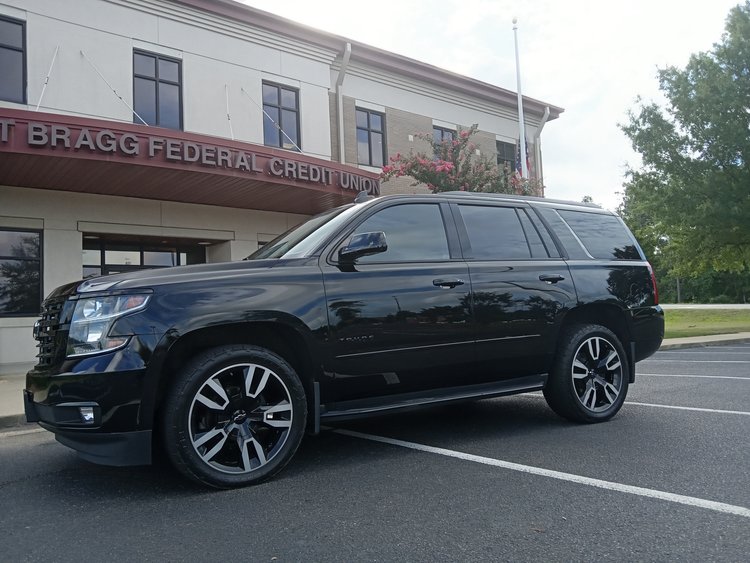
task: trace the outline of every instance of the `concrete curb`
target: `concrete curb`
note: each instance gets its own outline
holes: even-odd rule
[[[750,332],[742,332],[744,333],[701,336],[697,337],[673,338],[664,340],[659,350],[671,350],[695,347],[703,347],[712,345],[716,345],[736,343],[745,343],[750,342]]]
[[[25,414],[13,414],[9,415],[4,415],[0,416],[0,429],[6,429],[13,428],[20,429],[24,427],[32,428],[38,426],[34,423],[30,423],[26,422]]]

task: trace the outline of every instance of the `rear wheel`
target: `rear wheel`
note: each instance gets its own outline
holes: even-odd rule
[[[267,479],[282,469],[296,452],[304,433],[307,411],[304,389],[295,371],[283,358],[264,348],[242,345],[216,347],[198,356],[185,366],[165,403],[163,422],[164,442],[170,459],[177,469],[193,480],[218,488],[230,488],[255,484]]]
[[[609,420],[619,411],[625,399],[628,388],[628,361],[622,345],[616,335],[608,329],[600,325],[589,324],[585,325],[573,325],[564,330],[560,338],[561,344],[544,393],[545,398],[552,409],[559,415],[572,421],[589,423]]]

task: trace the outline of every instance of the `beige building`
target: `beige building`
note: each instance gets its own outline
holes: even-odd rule
[[[33,364],[36,353],[32,332],[41,299],[57,286],[85,277],[145,268],[240,259],[310,215],[353,200],[358,192],[381,193],[427,191],[403,179],[380,185],[379,172],[390,155],[429,148],[415,134],[453,135],[461,127],[479,124],[478,151],[514,167],[518,126],[516,93],[347,39],[321,32],[229,0],[78,0],[72,3],[55,0],[0,0],[0,213],[0,373],[21,370]],[[529,152],[537,175],[542,168],[539,132],[545,121],[557,118],[563,109],[524,97]]]

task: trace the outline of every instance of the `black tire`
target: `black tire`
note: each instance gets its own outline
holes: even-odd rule
[[[629,379],[628,359],[623,347],[618,338],[611,330],[599,325],[570,325],[561,332],[558,351],[546,386],[543,392],[548,405],[559,415],[574,422],[593,423],[606,421],[612,418],[620,409],[627,395]]]
[[[257,484],[276,474],[290,461],[300,444],[305,431],[307,410],[304,388],[294,369],[280,356],[264,348],[246,345],[226,345],[207,350],[195,357],[181,370],[165,401],[162,419],[164,443],[169,459],[178,470],[192,480],[216,488],[225,489]]]

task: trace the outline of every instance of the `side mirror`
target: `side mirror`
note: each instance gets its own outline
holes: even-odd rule
[[[363,256],[386,252],[388,248],[385,233],[381,231],[377,232],[372,232],[356,234],[352,236],[347,245],[339,250],[338,256],[341,261],[350,263]]]

